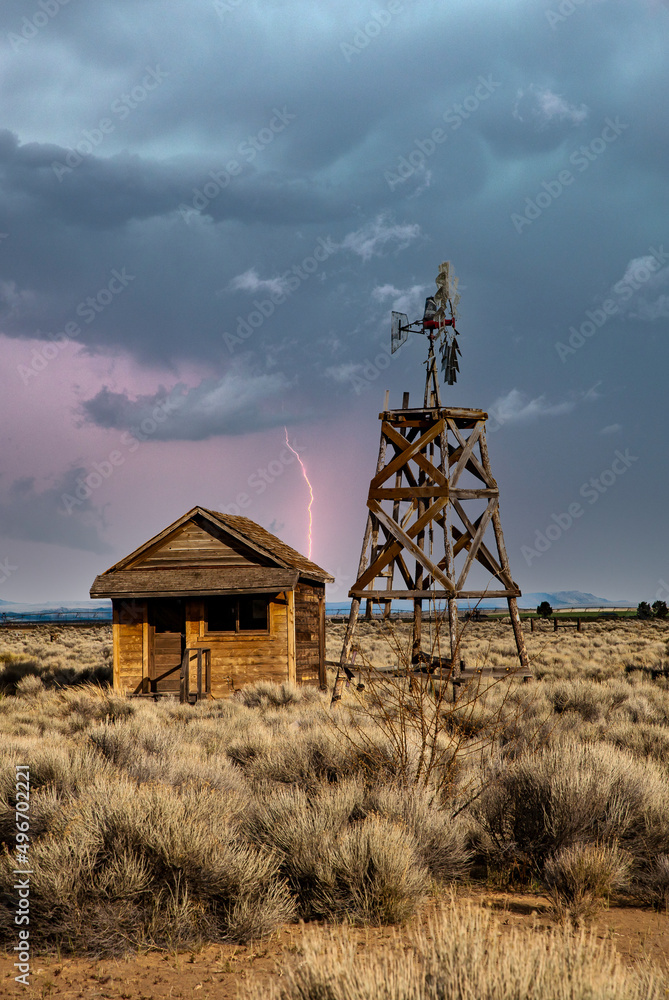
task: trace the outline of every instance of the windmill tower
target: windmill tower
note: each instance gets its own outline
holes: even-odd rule
[[[423,602],[446,602],[448,612],[450,657],[442,656],[439,663],[457,675],[458,636],[457,599],[507,598],[521,668],[527,673],[528,662],[516,599],[522,593],[511,576],[499,512],[499,490],[491,470],[485,432],[486,413],[479,409],[442,407],[435,346],[439,348],[445,384],[454,385],[458,375],[457,282],[448,261],[440,266],[436,294],[426,300],[423,318],[410,323],[404,314],[392,312],[391,347],[393,354],[414,331],[429,339],[423,406],[411,407],[405,391],[401,409],[388,409],[388,394],[381,420],[380,445],[375,476],[371,479],[367,503],[368,513],[357,577],[349,592],[351,609],[332,701],[340,699],[345,674],[350,674],[350,655],[361,602],[382,604],[387,618],[393,600],[413,600],[414,611],[412,667],[434,669],[436,665],[421,649]]]

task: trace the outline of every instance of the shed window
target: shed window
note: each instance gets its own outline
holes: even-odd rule
[[[223,632],[268,631],[269,624],[268,607],[268,597],[231,597],[209,598],[206,603],[206,619],[208,632]]]
[[[237,603],[236,599],[227,598],[210,599],[207,603],[207,631],[214,631],[235,632],[237,613],[236,607]]]

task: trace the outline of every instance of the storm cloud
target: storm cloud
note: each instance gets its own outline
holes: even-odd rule
[[[2,110],[0,114],[0,332],[17,348],[3,378],[23,402],[5,403],[6,485],[0,510],[6,539],[56,540],[78,552],[112,544],[122,554],[129,510],[159,493],[167,517],[201,480],[216,498],[243,491],[249,475],[241,442],[272,451],[283,426],[300,427],[320,469],[329,527],[320,560],[357,561],[358,533],[336,494],[345,464],[349,494],[358,489],[362,513],[382,393],[422,395],[424,340],[418,336],[391,356],[388,315],[393,308],[417,319],[441,262],[450,258],[460,279],[461,375],[444,397],[455,405],[486,407],[499,421],[494,447],[505,467],[509,553],[518,552],[527,519],[541,525],[589,472],[605,466],[616,435],[641,455],[628,480],[647,498],[647,522],[664,523],[660,501],[668,485],[659,428],[666,422],[665,375],[669,358],[669,194],[668,5],[618,0],[574,4],[399,0],[372,8],[339,0],[248,0],[220,2],[5,0],[0,11]],[[575,532],[527,574],[526,589],[598,589],[616,574],[609,535],[624,539],[632,486],[622,485],[604,499],[591,537],[592,557],[586,560]],[[135,435],[154,464],[153,481],[117,476],[103,507],[95,491],[72,515],[48,519],[46,513],[121,433]],[[26,415],[39,394],[70,439],[35,465]],[[622,540],[616,559],[639,566],[627,591],[651,592],[653,580],[669,573],[658,543],[636,554]],[[292,506],[280,487],[258,501],[250,516],[283,524],[298,548],[299,504]],[[197,479],[203,466],[225,469],[216,483]],[[191,471],[176,478],[169,447]]]

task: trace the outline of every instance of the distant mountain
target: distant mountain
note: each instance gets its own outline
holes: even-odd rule
[[[524,610],[535,610],[540,603],[546,601],[556,610],[561,609],[590,607],[594,608],[619,607],[636,607],[636,604],[625,600],[613,601],[588,593],[577,591],[562,591],[554,593],[540,592],[525,593],[518,600],[519,607]],[[506,600],[502,598],[497,599],[483,599],[479,602],[462,600],[458,602],[460,609],[477,606],[482,609],[502,609],[508,607]],[[350,601],[332,603],[326,603],[327,614],[347,613],[350,606]],[[393,609],[398,610],[411,610],[413,604],[409,601],[393,602]]]
[[[111,621],[111,602],[107,600],[85,601],[77,602],[46,602],[35,604],[0,602],[3,606],[0,610],[0,620],[47,621],[88,620]]]
[[[46,602],[38,604],[20,604],[0,600],[0,620],[47,621],[89,620],[96,621],[111,621],[111,600],[84,601],[77,602]],[[524,610],[534,610],[543,601],[547,601],[555,610],[588,607],[600,608],[615,607],[637,607],[633,603],[626,601],[613,601],[578,591],[562,591],[553,593],[536,592],[524,594],[519,600],[519,607]],[[477,606],[484,610],[505,609],[507,604],[505,599],[490,599],[478,602],[470,601],[458,601],[460,609]],[[326,602],[326,614],[348,614],[350,601]],[[411,611],[413,604],[409,601],[397,601],[392,603],[394,611]]]
[[[544,600],[551,604],[552,608],[569,607],[637,607],[633,603],[624,600],[613,601],[596,596],[592,594],[578,591],[561,591],[553,593],[528,593],[519,598],[519,606],[523,608],[535,608]],[[504,606],[505,602],[501,601],[498,606]]]

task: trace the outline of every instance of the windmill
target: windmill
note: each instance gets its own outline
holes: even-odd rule
[[[424,405],[440,405],[440,397],[434,349],[435,341],[440,343],[441,362],[445,384],[452,385],[456,382],[459,369],[458,358],[461,354],[457,339],[458,335],[455,325],[457,314],[456,310],[460,297],[457,290],[458,279],[451,270],[450,262],[443,262],[440,267],[436,280],[437,290],[434,296],[426,298],[423,318],[410,323],[406,314],[394,311],[391,314],[391,353],[395,353],[406,341],[410,332],[427,334],[429,341]]]
[[[458,380],[460,352],[457,327],[458,282],[449,261],[440,265],[435,294],[426,299],[422,318],[411,322],[404,313],[391,313],[391,353],[395,353],[413,332],[429,338],[423,406],[410,408],[408,391],[404,393],[401,409],[388,408],[388,395],[381,415],[381,436],[376,472],[371,481],[367,501],[368,511],[357,578],[349,592],[351,608],[332,700],[340,699],[345,676],[351,675],[351,652],[361,601],[366,600],[368,618],[375,603],[384,605],[384,617],[389,617],[392,600],[413,600],[414,614],[411,662],[414,669],[448,668],[450,677],[457,675],[456,656],[459,644],[457,599],[506,598],[521,668],[527,677],[528,662],[517,605],[520,590],[511,576],[499,512],[499,490],[491,470],[485,432],[487,413],[478,409],[442,406],[435,348],[439,350],[444,384],[451,386]],[[445,602],[448,610],[450,656],[438,657],[437,663],[421,647],[422,607],[424,602]],[[475,569],[484,581],[472,584],[470,577]]]

